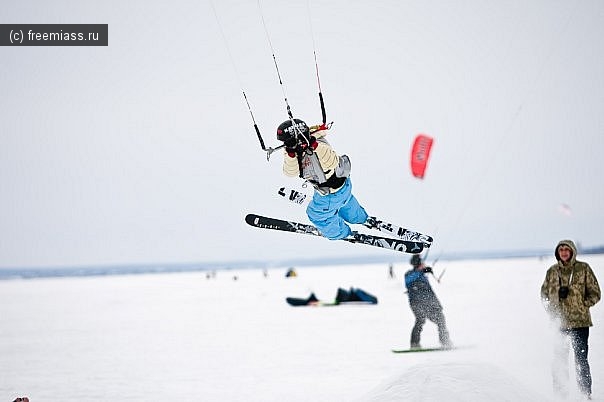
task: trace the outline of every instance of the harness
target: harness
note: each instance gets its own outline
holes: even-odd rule
[[[310,147],[305,150],[305,152],[297,155],[298,165],[300,174],[299,177],[307,181],[322,195],[326,195],[330,193],[330,189],[336,189],[341,187],[346,181],[346,177],[336,177],[335,172],[330,171],[324,172],[318,157],[314,151]],[[321,138],[316,141],[327,143],[326,139]],[[332,173],[328,179],[327,175]]]

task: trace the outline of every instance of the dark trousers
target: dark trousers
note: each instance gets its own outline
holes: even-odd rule
[[[588,359],[588,348],[589,326],[582,328],[578,328],[562,330],[560,339],[556,347],[552,371],[553,375],[554,389],[563,394],[567,394],[568,374],[568,357],[569,349],[568,344],[569,340],[574,353],[576,377],[578,386],[581,392],[587,395],[591,394],[592,381]]]
[[[444,315],[441,309],[424,309],[420,308],[411,308],[415,316],[415,324],[412,330],[411,337],[411,345],[412,347],[420,345],[420,338],[423,327],[427,318],[438,326],[439,340],[442,346],[449,346],[450,344],[449,336]]]

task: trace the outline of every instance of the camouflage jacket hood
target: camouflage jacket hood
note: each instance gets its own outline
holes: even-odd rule
[[[577,248],[572,240],[561,240],[553,251],[558,262],[547,270],[546,276],[541,288],[541,297],[549,313],[555,318],[560,320],[560,328],[565,329],[586,327],[593,326],[589,309],[601,299],[601,291],[597,280],[591,268],[587,263],[576,260]],[[564,264],[560,259],[558,249],[561,245],[565,245],[572,249],[572,255],[568,263]],[[560,287],[569,287],[568,297],[562,299],[558,296]]]

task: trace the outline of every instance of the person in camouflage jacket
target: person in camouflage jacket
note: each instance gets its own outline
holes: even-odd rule
[[[555,357],[552,371],[555,390],[563,394],[567,393],[566,386],[568,379],[568,347],[567,340],[570,340],[574,352],[578,385],[582,393],[590,398],[592,382],[588,358],[588,347],[589,327],[593,326],[589,308],[599,302],[602,294],[597,280],[589,264],[576,260],[577,248],[572,240],[561,240],[555,249],[556,264],[552,265],[547,271],[545,279],[541,287],[541,296],[544,306],[551,317],[559,323],[561,336],[556,346]]]

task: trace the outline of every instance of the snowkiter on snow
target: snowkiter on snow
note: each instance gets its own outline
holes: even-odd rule
[[[420,338],[423,327],[427,319],[435,323],[438,327],[439,340],[443,348],[452,348],[446,324],[442,306],[435,294],[425,274],[433,272],[431,267],[426,267],[418,254],[411,256],[410,264],[414,267],[404,274],[405,283],[408,293],[410,307],[415,317],[415,324],[411,333],[411,348],[421,348],[420,342]]]
[[[362,224],[372,227],[371,219],[352,193],[352,186],[350,178],[351,165],[348,156],[344,155],[339,156],[331,147],[325,138],[328,128],[325,124],[308,127],[306,123],[299,119],[291,119],[279,124],[277,131],[277,139],[285,144],[283,171],[287,177],[299,176],[313,185],[315,190],[312,200],[306,210],[309,219],[319,230],[323,236],[331,240],[336,240],[356,235],[347,223]]]

